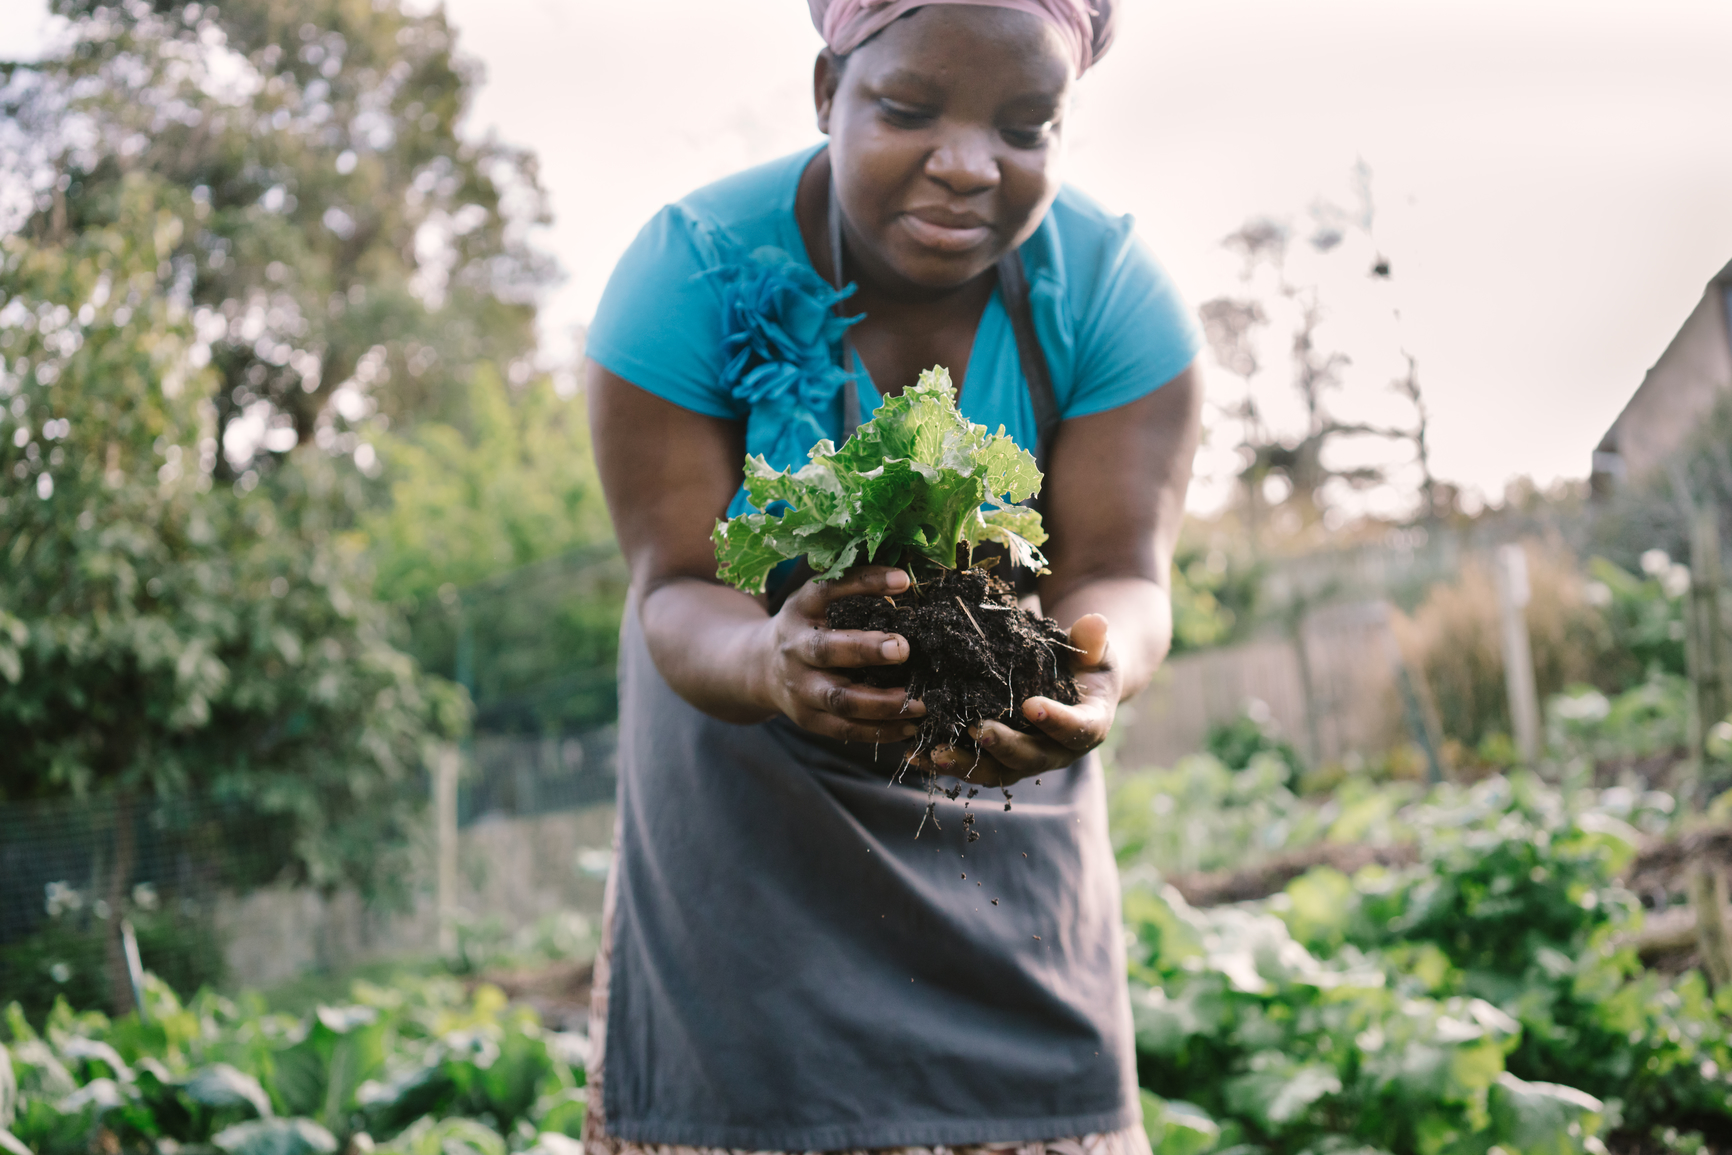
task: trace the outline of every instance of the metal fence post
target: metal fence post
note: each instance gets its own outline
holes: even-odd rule
[[[438,926],[438,948],[445,956],[453,953],[456,946],[458,840],[457,829],[457,801],[460,754],[456,744],[442,743],[435,750],[433,770],[435,840],[436,848],[436,914]]]

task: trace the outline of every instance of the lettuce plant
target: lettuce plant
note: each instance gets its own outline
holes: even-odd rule
[[[1038,512],[1015,504],[1036,495],[1043,478],[1032,457],[1001,429],[994,435],[966,420],[957,409],[948,370],[935,366],[900,396],[888,398],[839,450],[827,439],[819,441],[799,470],[776,471],[759,455],[746,458],[745,483],[751,502],[763,511],[718,521],[713,533],[721,578],[746,592],[761,593],[774,566],[803,554],[819,580],[833,580],[853,565],[871,563],[909,566],[917,576],[955,568],[959,546],[973,547],[986,540],[1003,544],[1015,564],[1044,572],[1045,560],[1038,548],[1047,539]]]

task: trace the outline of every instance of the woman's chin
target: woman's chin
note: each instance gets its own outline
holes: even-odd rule
[[[961,288],[992,268],[998,256],[988,247],[960,253],[935,251],[923,247],[900,245],[891,263],[893,269],[909,286],[934,292],[941,292]]]

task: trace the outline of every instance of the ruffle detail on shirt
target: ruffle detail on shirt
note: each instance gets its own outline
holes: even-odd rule
[[[831,435],[830,418],[836,408],[838,391],[855,376],[838,366],[835,349],[847,328],[862,318],[836,316],[834,306],[854,292],[854,284],[836,291],[813,270],[778,248],[765,246],[741,258],[727,259],[707,275],[722,281],[723,382],[733,397],[749,406],[746,446],[748,454],[762,455],[773,469],[787,469],[805,460],[814,443]]]

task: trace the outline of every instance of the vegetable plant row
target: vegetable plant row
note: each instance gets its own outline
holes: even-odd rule
[[[40,1030],[31,1027],[15,1003],[7,1009],[0,1055],[0,1148],[10,1155],[118,1155],[119,1151],[185,1155],[353,1155],[375,1149],[397,1155],[497,1155],[534,1150],[539,1155],[577,1155],[585,1105],[582,1037],[542,1030],[531,1010],[509,1005],[497,988],[482,986],[471,998],[454,979],[421,980],[391,990],[357,983],[352,1004],[320,1007],[305,1019],[275,1014],[204,991],[185,1004],[153,977],[147,983],[148,1020],[132,1016],[116,1021],[59,1004]]]

